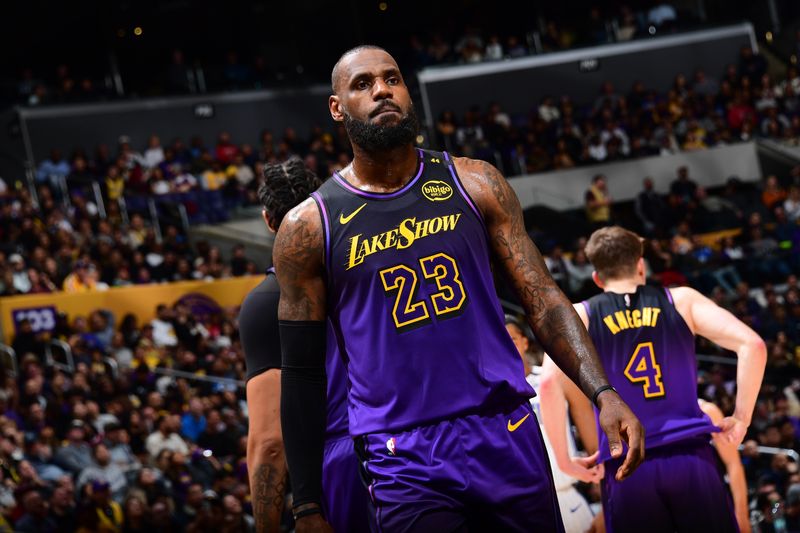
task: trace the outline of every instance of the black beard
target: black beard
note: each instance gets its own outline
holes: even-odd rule
[[[376,152],[385,151],[402,146],[415,143],[419,128],[418,119],[412,106],[398,123],[388,125],[376,124],[356,119],[345,113],[344,118],[344,124],[349,137],[352,144],[359,147],[367,152]]]

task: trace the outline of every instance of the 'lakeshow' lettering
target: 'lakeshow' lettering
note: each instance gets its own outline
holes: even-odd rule
[[[350,244],[347,260],[347,266],[348,270],[363,263],[366,257],[378,252],[389,249],[401,250],[411,247],[415,241],[433,235],[454,230],[462,214],[460,213],[419,220],[415,217],[405,219],[394,229],[369,237],[363,237],[362,233],[349,238]]]

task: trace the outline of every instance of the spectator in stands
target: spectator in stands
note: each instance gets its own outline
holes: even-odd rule
[[[36,294],[56,292],[58,289],[54,283],[50,280],[48,275],[33,268],[28,268],[27,274],[31,284],[31,287],[29,291],[30,294]]]
[[[230,178],[234,178],[240,187],[248,187],[255,177],[255,175],[252,168],[244,162],[244,156],[241,154],[236,154],[231,163],[225,170],[225,172],[230,182]]]
[[[172,193],[172,185],[169,179],[164,174],[161,168],[156,167],[151,170],[148,181],[150,192],[155,195],[162,195]]]
[[[689,176],[689,172],[688,167],[682,166],[677,169],[677,178],[670,184],[670,193],[678,198],[681,203],[686,205],[694,201],[697,185]]]
[[[124,517],[121,505],[111,498],[111,490],[108,482],[95,480],[87,488],[85,492],[88,496],[86,505],[79,514],[79,533],[98,531],[121,531],[124,524]]]
[[[747,78],[752,85],[756,85],[767,70],[767,63],[763,56],[756,52],[749,46],[742,46],[739,59],[739,75],[743,78]]]
[[[58,525],[58,531],[66,532],[69,531],[75,531],[77,527],[74,491],[64,484],[59,484],[53,491],[49,501],[50,507],[50,516]]]
[[[57,531],[59,526],[49,514],[47,503],[42,494],[38,489],[33,489],[25,493],[22,499],[22,502],[25,514],[15,523],[14,531],[36,533],[42,532]]]
[[[585,210],[587,221],[595,228],[603,227],[610,224],[612,219],[611,210],[612,200],[608,193],[605,175],[599,174],[593,177],[591,185],[585,194]]]
[[[176,346],[178,341],[173,322],[173,315],[169,307],[164,304],[159,304],[156,309],[156,317],[150,323],[153,329],[153,338],[154,342],[157,347],[169,347]]]
[[[82,470],[91,466],[94,462],[94,460],[91,448],[87,442],[86,425],[82,420],[75,419],[69,424],[69,429],[66,435],[67,441],[55,452],[55,462],[61,467],[70,472],[74,475],[78,475]]]
[[[125,524],[124,531],[127,533],[145,533],[151,531],[149,521],[149,510],[146,502],[137,492],[131,492],[126,498],[123,504],[123,512],[125,519]]]
[[[621,6],[621,15],[618,21],[617,40],[622,42],[632,40],[638,31],[638,27],[635,16],[628,6]]]
[[[666,221],[667,217],[666,213],[667,207],[662,198],[655,192],[653,180],[648,176],[643,182],[643,189],[637,196],[635,202],[635,212],[637,217],[641,223],[644,235],[651,236],[658,234],[663,235],[664,228],[663,225]]]
[[[145,167],[149,169],[153,169],[165,161],[165,152],[157,135],[151,135],[148,141],[148,146],[143,156],[143,162]]]
[[[241,244],[235,244],[232,249],[232,257],[230,261],[232,275],[237,276],[244,275],[247,271],[248,265],[248,261],[245,256],[245,246]]]
[[[788,195],[783,204],[784,210],[788,219],[797,223],[800,221],[800,186],[794,185],[789,189]]]
[[[109,451],[105,444],[99,442],[94,449],[94,464],[82,470],[78,476],[76,481],[76,485],[81,492],[87,484],[94,482],[108,483],[112,499],[118,502],[122,502],[128,483],[123,469],[117,464],[113,462]]]
[[[108,167],[104,180],[106,195],[108,200],[114,202],[123,197],[125,186],[125,176],[121,173],[119,167],[112,165]]]
[[[606,145],[602,140],[598,134],[594,134],[589,138],[588,145],[588,155],[591,161],[589,162],[602,162],[606,160],[608,156],[608,153]]]
[[[495,61],[503,59],[504,53],[502,45],[500,39],[497,35],[491,35],[488,40],[484,54],[484,58],[488,61]]]
[[[781,187],[776,175],[771,175],[766,178],[761,198],[763,204],[767,210],[772,210],[776,204],[783,204],[787,197],[787,191]]]
[[[185,63],[183,51],[179,49],[172,50],[171,63],[167,70],[166,80],[169,92],[179,94],[184,94],[193,91],[194,85],[194,76],[191,70]]]
[[[555,169],[563,169],[575,167],[575,162],[569,152],[567,143],[564,139],[560,139],[556,145],[556,151],[553,157],[553,165]]]
[[[91,263],[82,259],[76,261],[72,272],[64,280],[62,288],[66,293],[82,293],[97,290],[97,284],[92,272],[96,273],[96,267]]]
[[[560,120],[560,111],[556,105],[552,96],[543,97],[538,109],[539,116],[544,122],[548,123]]]
[[[69,174],[71,169],[69,163],[63,159],[61,151],[57,149],[51,150],[49,158],[43,161],[39,166],[36,173],[36,179],[38,183],[46,183],[57,190],[60,179],[65,179]]]
[[[220,162],[215,160],[211,162],[210,168],[204,172],[203,172],[201,177],[203,189],[210,191],[217,191],[223,188],[228,179],[226,173],[222,170],[222,166]]]
[[[462,154],[473,154],[484,138],[484,133],[479,121],[479,117],[477,109],[473,109],[467,112],[463,125],[457,126],[455,138],[456,143]]]
[[[249,515],[245,515],[243,511],[242,502],[232,494],[226,494],[223,499],[224,516],[223,521],[225,528],[230,528],[235,531],[243,531],[250,532],[255,530],[255,522],[253,517]]]
[[[178,452],[185,455],[189,453],[189,449],[186,443],[177,432],[180,428],[180,419],[175,415],[160,415],[155,424],[157,429],[147,437],[145,445],[147,451],[151,459],[157,459],[163,450],[168,450],[174,452]]]
[[[528,51],[520,41],[518,37],[514,35],[510,35],[507,40],[506,50],[510,58],[517,58],[522,57],[528,55]]]
[[[222,419],[218,410],[214,409],[209,412],[205,429],[198,436],[197,443],[202,449],[212,450],[215,456],[224,457],[228,457],[234,454],[239,436],[233,428],[228,428]]]
[[[23,294],[30,292],[32,284],[27,271],[23,257],[19,254],[13,254],[9,257],[8,262],[12,269],[13,286],[16,291]]]
[[[568,293],[575,299],[582,299],[595,292],[595,288],[593,284],[592,275],[594,269],[587,257],[585,252],[582,248],[575,251],[572,257],[564,259],[568,277]]]
[[[110,454],[111,462],[116,465],[125,472],[131,471],[141,467],[140,461],[133,452],[129,443],[130,439],[128,432],[121,424],[111,422],[104,427],[105,433],[105,443],[108,448]]]
[[[215,160],[219,162],[222,165],[227,165],[233,162],[234,158],[239,151],[238,147],[235,144],[231,143],[229,132],[220,132],[215,150]]]
[[[205,431],[207,422],[205,416],[202,402],[197,398],[192,398],[189,403],[189,410],[181,417],[181,432],[190,442],[197,442],[199,436]]]

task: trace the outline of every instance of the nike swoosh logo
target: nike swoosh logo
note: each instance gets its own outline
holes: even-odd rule
[[[364,203],[358,208],[349,215],[345,217],[344,213],[340,213],[340,224],[343,225],[347,224],[355,215],[367,205],[367,203]]]
[[[529,418],[530,414],[531,413],[527,414],[523,417],[523,418],[516,422],[517,423],[512,424],[511,420],[508,420],[507,428],[509,432],[513,432],[517,430],[517,429],[525,420]]]
[[[570,513],[573,513],[577,511],[581,506],[581,504],[579,504],[574,508],[570,509]]]

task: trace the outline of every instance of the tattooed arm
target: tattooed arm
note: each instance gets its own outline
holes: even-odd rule
[[[256,530],[260,533],[276,533],[280,531],[280,521],[284,506],[287,472],[280,423],[280,369],[271,369],[247,381],[247,401],[250,418],[247,446],[247,462],[252,496],[253,512],[256,523]]]
[[[325,337],[326,302],[323,257],[323,236],[320,216],[313,200],[308,199],[288,213],[281,224],[275,240],[273,258],[281,293],[278,314],[280,326],[282,357],[281,384],[281,424],[294,501],[293,511],[297,517],[296,532],[317,531],[330,531],[330,527],[319,514],[322,492],[321,482],[326,414]]]
[[[518,295],[526,312],[527,320],[544,349],[569,378],[590,398],[599,387],[609,383],[586,329],[569,301],[552,279],[540,253],[525,231],[521,207],[515,193],[497,169],[485,162],[466,158],[456,158],[455,167],[465,187],[480,209],[486,224],[490,246],[495,260]],[[644,447],[643,427],[619,396],[610,390],[599,394],[600,422],[609,439],[612,456],[618,457],[622,454],[621,433],[629,445],[627,458],[616,474],[619,479],[627,477],[643,459]]]

